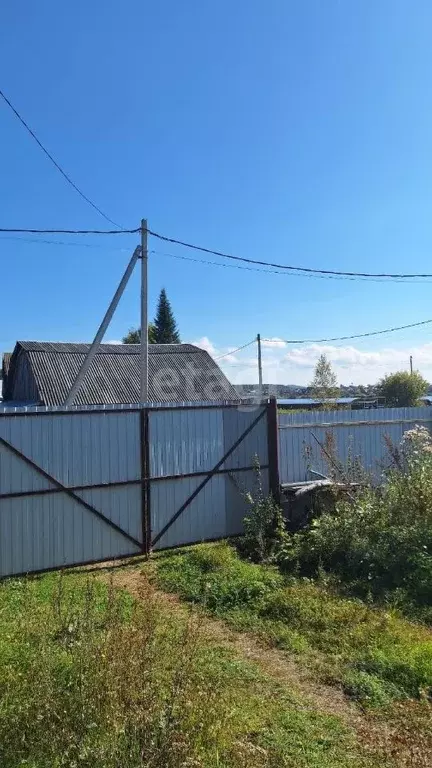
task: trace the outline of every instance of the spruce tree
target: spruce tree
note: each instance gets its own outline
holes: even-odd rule
[[[155,334],[155,343],[164,344],[175,344],[180,343],[180,338],[176,323],[169,300],[168,300],[165,289],[163,288],[160,293],[154,322]]]

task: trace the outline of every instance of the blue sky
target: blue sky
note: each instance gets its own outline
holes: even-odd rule
[[[80,0],[68,5],[42,0],[36,4],[5,4],[0,31],[1,88],[73,179],[109,216],[129,228],[137,226],[144,215],[155,231],[240,255],[298,265],[348,270],[432,272],[432,129],[431,46],[432,5],[425,1],[301,0],[217,0],[90,2]],[[271,339],[346,335],[432,318],[430,283],[388,284],[314,279],[206,266],[156,254],[150,256],[150,306],[152,315],[160,288],[165,285],[184,340],[200,341],[217,355],[244,343],[258,332]],[[11,348],[17,338],[49,340],[91,340],[135,243],[134,236],[66,239],[70,246],[18,241],[0,236],[1,294],[0,352]],[[0,227],[103,228],[109,225],[68,186],[5,105],[0,103]],[[326,348],[342,381],[372,381],[406,362],[410,351],[424,374],[432,378],[432,326],[419,330]],[[308,383],[319,348],[275,345],[265,348],[266,379]],[[107,336],[118,340],[138,319],[138,276],[131,283]],[[252,348],[224,363],[233,381],[252,380],[256,373]],[[150,249],[193,257],[199,255],[152,240]]]

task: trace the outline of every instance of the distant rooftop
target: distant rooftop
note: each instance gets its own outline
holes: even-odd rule
[[[276,402],[280,405],[299,405],[297,406],[319,405],[324,403],[328,403],[338,405],[350,405],[356,400],[370,399],[369,398],[355,397],[342,397],[340,398],[317,399],[309,398],[278,398]]]

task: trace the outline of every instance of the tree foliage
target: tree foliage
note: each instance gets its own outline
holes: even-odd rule
[[[175,344],[180,343],[180,337],[174,315],[169,301],[167,297],[165,289],[163,288],[160,293],[157,307],[156,316],[154,321],[155,335],[155,343],[164,344]]]
[[[155,319],[153,323],[149,323],[148,330],[148,340],[150,344],[165,344],[180,343],[180,338],[175,318],[169,301],[167,297],[165,289],[162,289],[159,296]],[[126,344],[139,344],[141,340],[141,333],[140,328],[130,328],[127,334],[123,337],[122,342]]]
[[[418,371],[414,371],[412,374],[407,371],[400,371],[388,375],[383,378],[379,385],[380,393],[386,400],[387,405],[398,407],[407,407],[417,405],[421,396],[426,394],[428,390],[429,384]]]
[[[336,398],[339,394],[339,389],[337,383],[337,378],[330,362],[325,354],[321,354],[317,362],[314,374],[314,377],[310,385],[311,396],[317,400],[321,400],[329,398]]]
[[[122,342],[125,344],[139,344],[141,340],[141,332],[140,328],[130,328],[127,334],[123,337]],[[155,329],[154,324],[150,323],[148,327],[148,340],[150,344],[156,343],[155,338]]]

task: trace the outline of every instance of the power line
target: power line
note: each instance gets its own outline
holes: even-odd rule
[[[415,327],[423,326],[432,323],[432,319],[422,321],[398,327],[394,327],[377,331],[345,336],[320,339],[280,339],[289,344],[324,343],[327,342],[342,341],[367,337],[390,333]],[[269,342],[274,342],[274,339],[262,339],[262,341]]]
[[[234,354],[250,346],[256,342],[256,341],[255,337],[254,339],[247,343],[237,348],[226,353],[215,358],[214,359],[215,361],[226,357]]]
[[[410,283],[422,283],[431,282],[431,280],[413,280],[389,279],[385,281],[381,279],[358,277],[360,278],[330,275],[310,274],[292,272],[288,273],[274,269],[261,269],[257,267],[249,267],[236,264],[229,264],[190,257],[178,254],[174,254],[155,250],[152,250],[148,253],[211,266],[233,269],[251,271],[266,274],[274,274],[289,277],[295,277],[323,279],[329,279],[345,281],[353,281],[374,282],[381,283],[385,282]]]
[[[141,228],[114,230],[78,230],[56,229],[41,229],[19,228],[0,228],[0,233],[46,234],[70,234],[107,235],[113,235],[134,234],[140,232]]]
[[[106,246],[94,243],[89,243],[69,242],[57,240],[50,240],[39,238],[28,238],[9,236],[0,236],[0,242],[6,240],[10,240],[18,242],[37,244],[45,244],[70,247],[98,249],[108,250],[118,252],[129,252],[131,249],[123,248],[106,248]]]
[[[110,218],[91,200],[85,195],[66,173],[59,164],[41,142],[33,131],[2,91],[0,89],[0,95],[21,123],[36,142],[40,148],[66,180],[84,200],[104,218],[108,222],[121,229],[122,227]]]
[[[360,277],[367,278],[391,278],[395,279],[418,278],[432,278],[432,273],[418,274],[401,274],[354,272],[350,272],[302,267],[293,266],[236,256],[208,248],[165,236],[148,229],[147,233],[161,240],[206,253],[237,261],[285,270],[295,271],[313,274],[330,275],[350,277],[356,278]]]

